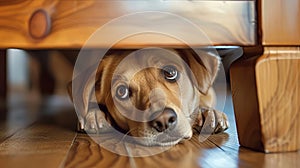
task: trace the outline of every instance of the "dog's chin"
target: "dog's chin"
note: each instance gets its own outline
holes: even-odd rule
[[[157,137],[138,137],[137,139],[136,137],[136,142],[141,145],[146,146],[152,147],[155,146],[159,146],[163,147],[168,146],[173,146],[179,143],[183,140],[183,138],[165,137],[162,139],[161,139]]]
[[[179,132],[173,131],[171,132],[164,132],[156,134],[150,134],[144,133],[138,137],[135,138],[137,143],[141,145],[148,146],[163,146],[161,147],[169,146],[173,146],[186,140],[190,139],[192,135],[191,133],[185,134],[187,135],[181,134],[177,133]]]

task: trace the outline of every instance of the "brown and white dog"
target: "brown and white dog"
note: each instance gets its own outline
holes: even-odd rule
[[[216,98],[212,85],[217,74],[220,61],[217,57],[204,50],[197,50],[197,54],[192,50],[171,50],[152,48],[147,49],[114,51],[105,56],[95,70],[94,75],[84,74],[84,80],[79,81],[80,85],[75,88],[73,83],[73,94],[70,86],[69,93],[80,97],[79,101],[82,100],[83,106],[79,111],[77,111],[81,129],[93,133],[99,133],[107,131],[110,125],[127,135],[137,137],[145,137],[148,139],[141,143],[148,146],[156,145],[161,146],[174,145],[186,139],[191,139],[193,132],[193,128],[210,133],[218,133],[227,129],[229,125],[226,115],[222,112],[213,109]]]

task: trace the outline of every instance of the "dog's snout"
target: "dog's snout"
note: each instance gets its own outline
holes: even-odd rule
[[[177,116],[173,109],[165,109],[162,113],[158,115],[155,119],[149,122],[150,126],[159,132],[162,132],[168,129],[172,129],[176,126],[177,120]]]

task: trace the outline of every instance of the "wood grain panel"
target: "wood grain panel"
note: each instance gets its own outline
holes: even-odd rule
[[[240,144],[243,146],[266,152],[274,152],[295,151],[300,149],[300,112],[299,105],[300,101],[299,97],[300,93],[300,78],[299,74],[300,66],[300,52],[299,47],[279,47],[275,48],[265,48],[265,53],[261,56],[249,58],[241,58],[231,66],[231,84],[232,88],[235,113]]]
[[[266,48],[265,53],[257,62],[256,69],[257,91],[258,95],[259,111],[260,112],[263,138],[262,140],[265,145],[265,151],[269,152],[284,151],[291,151],[300,149],[300,96],[300,48]]]
[[[300,45],[300,2],[299,0],[262,0],[262,18],[263,40],[263,45]]]
[[[30,124],[31,123],[27,121],[17,122],[12,122],[15,124],[10,124],[9,122],[5,121],[2,121],[0,124],[0,143],[1,143],[13,135],[20,130],[29,126]],[[7,113],[7,110],[4,112]],[[7,117],[6,115],[5,117]],[[6,118],[4,119],[6,120]]]
[[[96,143],[87,135],[83,134],[79,134],[76,138],[75,142],[71,149],[65,164],[66,167],[152,167],[157,168],[166,167],[203,167],[207,166],[212,167],[218,167],[222,166],[221,160],[229,166],[234,166],[235,161],[214,144],[214,142],[207,140],[203,142],[199,142],[198,136],[194,136],[191,140],[187,141],[182,144],[177,145],[166,151],[162,153],[156,155],[145,157],[133,157],[121,156],[117,154],[111,152],[101,147]],[[220,134],[218,135],[213,135],[214,139],[220,144],[224,143],[229,136],[226,134]]]
[[[256,37],[255,26],[255,6],[254,1],[229,1],[225,2],[211,1],[207,2],[203,1],[153,1],[148,1],[144,0],[140,1],[131,0],[127,1],[107,0],[61,1],[57,0],[49,1],[43,0],[33,1],[19,0],[15,1],[1,2],[0,11],[0,38],[4,41],[0,44],[0,48],[80,48],[85,42],[97,29],[113,19],[117,18],[121,16],[137,12],[153,11],[162,12],[171,12],[187,18],[207,34],[213,44],[218,45],[254,45]],[[108,38],[127,28],[129,29],[141,27],[147,29],[155,28],[159,30],[171,31],[176,30],[180,33],[190,32],[190,36],[191,45],[207,45],[207,41],[203,40],[190,31],[189,26],[176,24],[174,18],[146,16],[140,20],[149,20],[146,24],[140,25],[136,25],[129,23],[122,26],[113,27],[109,32],[104,34]],[[175,47],[181,47],[186,45],[182,41],[160,34],[151,33],[144,36],[132,36],[123,40],[114,46],[118,48],[134,48],[152,45]],[[29,23],[32,16],[36,11],[43,11],[43,16],[45,16],[45,21],[38,21],[34,23],[46,23],[40,27],[33,26]],[[95,44],[90,44],[91,47],[108,47],[103,36],[104,40]],[[38,28],[38,32],[33,32],[32,28]],[[39,38],[35,38],[32,34],[38,34]],[[48,15],[51,21],[48,24]]]
[[[71,144],[75,136],[75,132],[70,131],[57,126],[50,125],[44,124],[35,124],[23,130],[19,131],[7,140],[0,144],[0,159],[1,167],[19,167],[22,165],[21,167],[59,167],[61,163],[64,159],[69,150]]]

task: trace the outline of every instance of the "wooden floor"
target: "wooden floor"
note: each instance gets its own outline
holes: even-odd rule
[[[23,167],[94,167],[108,168],[113,167],[140,167],[144,168],[151,167],[157,167],[161,168],[166,167],[170,168],[181,167],[189,168],[198,167],[226,168],[235,167],[266,167],[270,168],[285,167],[292,168],[300,167],[300,152],[296,152],[272,154],[265,154],[249,150],[239,146],[235,126],[231,98],[227,98],[225,111],[229,116],[231,127],[226,133],[211,136],[205,141],[200,143],[198,139],[198,135],[194,136],[191,140],[173,147],[167,151],[157,155],[146,157],[130,157],[120,156],[102,148],[87,135],[75,132],[75,126],[76,116],[70,103],[64,98],[56,96],[46,100],[41,101],[37,98],[15,96],[6,108],[1,108],[0,141],[0,168]]]

